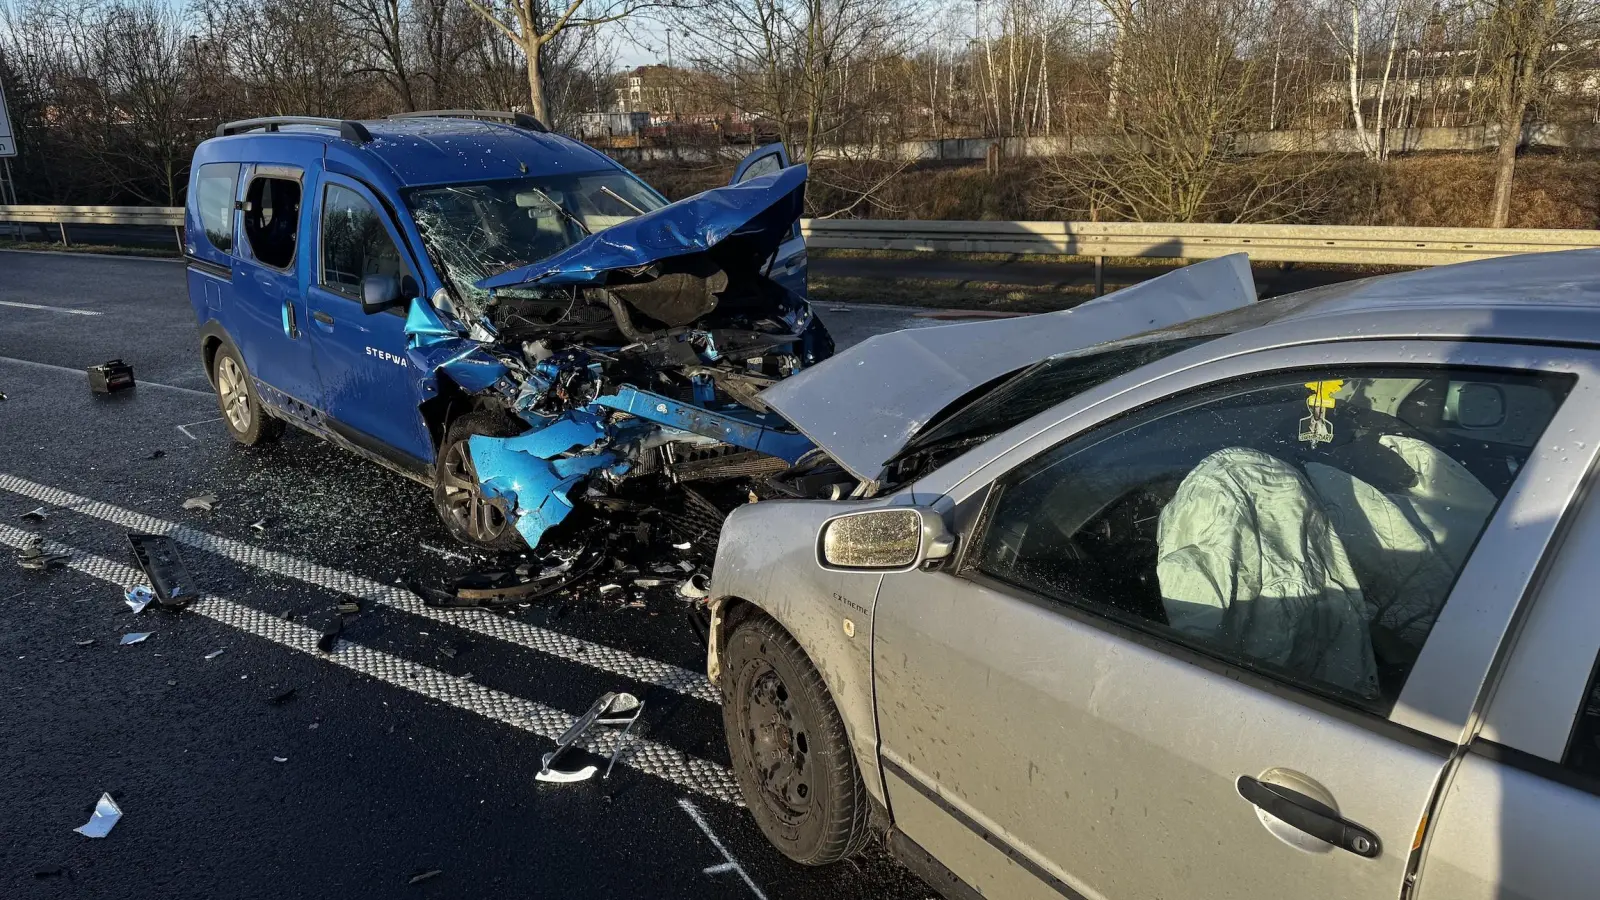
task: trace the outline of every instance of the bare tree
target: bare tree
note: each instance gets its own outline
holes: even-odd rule
[[[1523,135],[1523,127],[1528,107],[1547,70],[1547,51],[1558,26],[1558,0],[1490,0],[1483,25],[1485,54],[1496,99],[1496,123],[1499,129],[1494,193],[1489,217],[1491,227],[1502,228],[1508,225],[1517,154]]]

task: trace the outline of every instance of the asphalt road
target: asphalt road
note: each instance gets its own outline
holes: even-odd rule
[[[703,652],[670,587],[603,598],[596,588],[502,613],[430,611],[394,583],[417,571],[460,565],[441,554],[451,547],[423,488],[292,430],[277,445],[249,451],[227,439],[199,361],[179,263],[0,252],[0,619],[0,897],[327,898],[399,897],[926,898],[932,891],[877,850],[859,863],[818,870],[794,866],[768,848],[734,798],[717,702],[702,674]],[[646,701],[644,739],[608,780],[557,786],[533,780],[554,736],[606,690],[630,690]],[[140,582],[125,536],[130,530],[172,534],[207,597],[180,612],[128,609],[123,589]],[[931,323],[907,310],[855,307],[823,313],[843,345],[885,329]],[[89,393],[82,368],[116,356],[133,364],[139,388],[110,398]],[[71,556],[69,567],[39,574],[18,568],[11,556],[34,532]],[[75,835],[104,791],[118,802],[124,817],[104,840]],[[362,602],[332,654],[316,650],[317,630],[342,599]],[[184,499],[211,492],[220,499],[212,511],[183,510]],[[118,646],[129,632],[152,632],[141,644]]]

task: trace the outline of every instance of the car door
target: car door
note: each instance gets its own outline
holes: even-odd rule
[[[1473,708],[1515,603],[1556,527],[1541,511],[1566,506],[1582,468],[1525,443],[1510,459],[1495,451],[1463,455],[1445,428],[1418,425],[1456,384],[1488,384],[1548,398],[1532,435],[1600,431],[1584,419],[1596,379],[1594,358],[1534,353],[1500,345],[1341,343],[1331,367],[1327,347],[1274,350],[1203,364],[1128,390],[1115,381],[1066,404],[1075,413],[1049,424],[972,471],[939,471],[911,488],[918,501],[950,504],[964,550],[952,570],[885,575],[873,612],[874,678],[885,789],[896,828],[987,897],[1397,898],[1410,872],[1410,848]]]
[[[800,224],[796,222],[789,236],[779,247],[769,265],[767,273],[769,277],[801,296],[806,296],[808,286],[807,275],[807,254]],[[737,185],[754,178],[773,174],[793,164],[783,143],[773,143],[756,149],[746,156],[735,169],[729,184]]]
[[[247,368],[260,385],[262,400],[301,419],[311,418],[317,402],[318,380],[306,327],[306,313],[303,289],[307,255],[304,237],[312,212],[302,202],[305,173],[302,168],[278,165],[250,165],[240,181],[240,240],[236,243],[231,306],[223,311],[222,322],[239,349]]]
[[[393,221],[370,188],[348,177],[324,172],[318,184],[316,196],[316,270],[308,294],[311,342],[321,377],[321,401],[332,429],[359,447],[413,471],[423,471],[433,460],[433,447],[417,407],[422,400],[419,374],[409,361],[404,327],[407,302],[368,315],[361,305],[362,279],[369,275],[387,275],[399,280],[405,301],[419,294],[416,268],[404,251]]]
[[[1528,607],[1479,731],[1449,778],[1426,837],[1417,894],[1419,900],[1485,900],[1508,897],[1549,900],[1593,895],[1600,880],[1600,856],[1594,853],[1593,836],[1600,833],[1600,604],[1594,603],[1594,585],[1600,582],[1600,502],[1591,493],[1579,512],[1574,510],[1562,546],[1550,553],[1542,586]],[[1581,452],[1583,446],[1565,441],[1559,443],[1561,453]]]

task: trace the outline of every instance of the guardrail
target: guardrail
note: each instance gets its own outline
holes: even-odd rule
[[[1442,228],[1344,226],[986,221],[841,220],[807,219],[801,224],[809,246],[820,248],[996,253],[1087,256],[1102,262],[1105,257],[1203,259],[1245,251],[1256,261],[1372,265],[1429,266],[1519,253],[1600,247],[1600,230]],[[67,242],[66,224],[173,227],[181,247],[182,208],[91,206],[0,206],[0,222],[56,224]]]

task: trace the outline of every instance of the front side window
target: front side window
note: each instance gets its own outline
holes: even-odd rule
[[[225,253],[231,251],[233,246],[233,216],[240,165],[235,163],[215,163],[201,166],[197,177],[196,192],[196,206],[206,239],[214,248]]]
[[[301,196],[300,182],[288,178],[258,177],[251,180],[246,196],[246,204],[243,218],[244,230],[251,252],[258,261],[274,268],[289,269],[294,263],[297,241]]]
[[[590,234],[665,205],[665,201],[626,173],[615,171],[596,172],[412,189],[405,197],[437,269],[467,306],[480,314],[487,303],[488,293],[473,286],[481,279],[548,258]]]
[[[1391,709],[1466,559],[1571,385],[1568,377],[1460,369],[1369,370],[1286,373],[1225,385],[1170,400],[1049,451],[998,482],[973,564],[979,571],[1032,592],[1115,620],[1213,657],[1381,714]]]
[[[400,281],[406,277],[406,268],[397,248],[377,211],[357,192],[341,185],[334,184],[327,186],[323,205],[321,230],[322,250],[321,283],[328,289],[359,298],[363,277],[374,274],[389,275]]]

